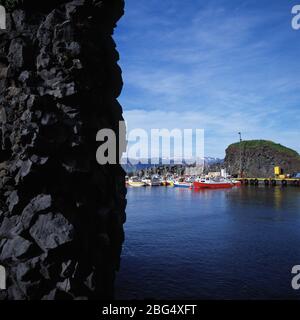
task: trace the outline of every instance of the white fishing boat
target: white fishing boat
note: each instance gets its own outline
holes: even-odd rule
[[[151,180],[150,185],[153,186],[161,186],[162,184],[162,180],[159,176],[155,175],[151,177]]]
[[[145,183],[145,185],[150,186],[151,186],[151,177],[149,176],[144,176],[141,181]]]
[[[141,181],[142,180],[138,177],[131,177],[128,182],[129,185],[133,187],[141,187],[145,186],[145,183]]]
[[[232,182],[234,186],[240,187],[242,185],[241,181],[237,180],[231,180],[231,182]]]

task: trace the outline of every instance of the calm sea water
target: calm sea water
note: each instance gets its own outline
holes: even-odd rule
[[[168,188],[162,187],[128,189],[128,199],[126,231],[126,240],[123,251],[121,269],[116,282],[116,295],[118,299],[264,299],[284,299],[289,298],[300,299],[300,291],[294,291],[291,286],[291,270],[294,265],[300,265],[300,188],[294,187],[283,188],[279,187],[271,188],[250,186],[226,190],[192,191],[188,189]]]

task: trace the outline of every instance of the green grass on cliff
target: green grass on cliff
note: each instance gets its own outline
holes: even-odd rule
[[[230,147],[240,147],[240,145],[241,145],[243,149],[254,148],[259,148],[268,147],[273,150],[282,153],[288,154],[288,155],[293,157],[300,158],[300,155],[294,150],[286,147],[280,144],[275,143],[271,141],[265,140],[250,140],[248,141],[244,141],[235,143],[229,146]]]

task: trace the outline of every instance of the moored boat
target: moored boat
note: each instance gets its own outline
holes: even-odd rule
[[[160,186],[162,185],[162,181],[160,177],[158,175],[154,175],[152,176],[147,176],[143,178],[142,179],[141,181],[147,186]]]
[[[166,177],[166,186],[169,186],[174,187],[174,182],[175,180],[173,175],[170,175]]]
[[[160,186],[162,185],[162,181],[160,177],[156,175],[154,175],[151,177],[150,186]]]
[[[205,179],[201,179],[194,181],[193,186],[196,189],[201,189],[205,188],[210,189],[215,189],[230,188],[234,187],[234,183],[233,183],[230,181],[225,179],[223,180],[215,181],[217,180]]]
[[[150,176],[146,176],[142,178],[141,181],[145,183],[144,184],[147,186],[150,186],[151,184],[151,177]]]
[[[129,179],[128,184],[133,187],[141,187],[145,186],[145,183],[141,181],[138,177],[133,177]]]
[[[190,188],[192,187],[192,183],[190,182],[188,182],[184,180],[183,181],[181,180],[178,180],[174,181],[174,187],[186,188]]]
[[[239,187],[242,185],[241,181],[236,180],[232,180],[232,184],[233,182],[234,186]]]

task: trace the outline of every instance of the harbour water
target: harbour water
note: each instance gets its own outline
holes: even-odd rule
[[[116,299],[122,299],[288,299],[300,299],[300,291],[293,290],[291,284],[292,277],[291,270],[294,265],[300,265],[300,189],[296,187],[244,187],[228,190],[208,190],[198,191],[164,187],[128,188],[127,222],[125,226],[126,236],[122,257],[121,270],[117,275],[116,288]]]

